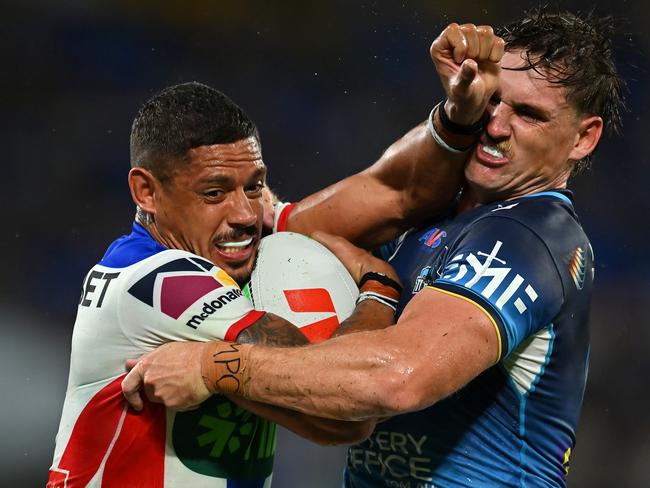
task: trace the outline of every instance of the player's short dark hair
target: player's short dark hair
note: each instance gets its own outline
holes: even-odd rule
[[[616,132],[620,129],[624,82],[618,73],[614,62],[612,40],[615,30],[614,20],[610,17],[599,17],[592,13],[581,16],[566,12],[558,13],[551,13],[542,8],[526,13],[526,16],[495,31],[506,41],[506,51],[523,50],[527,64],[519,70],[533,69],[550,82],[563,86],[566,90],[568,102],[582,115],[599,115],[603,120],[605,129]],[[573,173],[589,167],[591,156],[577,163]]]
[[[141,107],[133,122],[130,139],[130,158],[132,167],[142,167],[150,171],[162,182],[167,182],[175,167],[184,163],[188,150],[199,146],[234,142],[253,136],[259,141],[259,136],[256,126],[247,114],[229,98],[218,90],[197,82],[189,82],[165,88],[150,99]]]

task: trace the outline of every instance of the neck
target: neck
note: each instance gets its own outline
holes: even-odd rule
[[[486,195],[478,191],[468,184],[462,191],[457,208],[457,214],[461,214],[472,209],[482,205],[498,201],[506,201],[537,193],[558,189],[566,188],[566,181],[564,185],[549,185],[542,188],[534,188],[527,191],[505,194],[496,194]]]
[[[158,227],[155,222],[145,223],[138,219],[138,223],[144,227],[154,240],[163,246],[169,249],[189,250],[178,241],[172,236],[168,237],[163,235],[163,234]]]

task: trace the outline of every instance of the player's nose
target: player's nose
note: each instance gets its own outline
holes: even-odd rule
[[[489,120],[486,129],[488,136],[495,140],[501,140],[510,136],[511,127],[510,124],[510,119],[512,115],[510,108],[502,102],[501,102],[489,109]]]
[[[253,203],[243,190],[231,193],[230,206],[228,214],[228,223],[234,226],[245,227],[256,225],[258,215],[253,206]]]

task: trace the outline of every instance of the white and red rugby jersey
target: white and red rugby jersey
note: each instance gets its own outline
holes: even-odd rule
[[[146,403],[143,411],[138,413],[128,408],[121,392],[121,381],[125,374],[125,360],[138,357],[167,342],[179,340],[207,341],[215,339],[234,340],[239,332],[259,319],[264,312],[255,311],[238,286],[226,273],[205,259],[184,251],[167,249],[156,242],[143,227],[135,223],[131,234],[118,239],[110,246],[101,262],[90,270],[84,281],[73,333],[70,372],[52,466],[49,473],[48,488],[103,487],[264,487],[270,485],[276,438],[274,424],[241,409],[221,396],[214,396],[195,411],[175,413],[158,404]]]

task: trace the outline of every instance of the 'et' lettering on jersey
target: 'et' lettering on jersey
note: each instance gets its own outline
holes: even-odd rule
[[[589,352],[588,314],[593,278],[593,256],[590,244],[573,210],[570,192],[564,190],[539,193],[504,202],[496,202],[409,231],[392,245],[390,261],[397,271],[405,288],[398,310],[399,314],[415,294],[426,288],[468,299],[483,308],[492,319],[500,341],[500,360],[453,395],[422,411],[398,416],[379,424],[369,440],[349,449],[344,485],[350,488],[391,487],[564,487],[585,387]]]
[[[263,312],[255,311],[233,279],[209,261],[185,251],[167,249],[156,242],[143,227],[135,223],[131,234],[118,239],[110,246],[101,262],[92,268],[84,280],[73,334],[70,373],[52,466],[49,473],[48,488],[147,486],[152,487],[266,487],[270,485],[276,438],[275,425],[240,408],[221,396],[213,396],[194,411],[178,413],[166,410],[162,405],[147,403],[141,414],[127,408],[121,392],[126,360],[138,357],[164,343],[178,340],[207,341],[217,339],[234,340],[241,331],[259,319]]]

